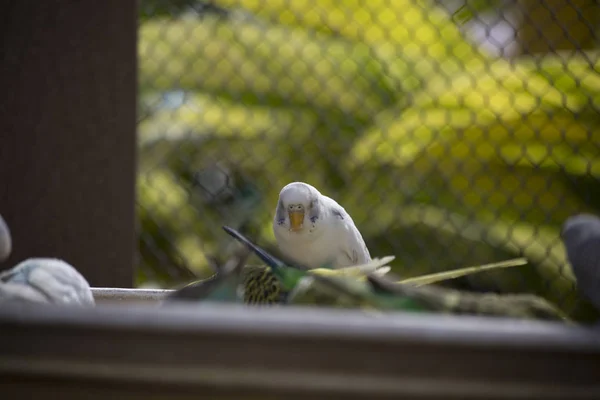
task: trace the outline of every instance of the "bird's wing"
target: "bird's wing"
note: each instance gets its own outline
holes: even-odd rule
[[[326,196],[322,196],[325,206],[330,209],[331,217],[335,221],[337,229],[341,229],[345,232],[339,236],[345,238],[340,244],[340,248],[348,258],[352,265],[365,264],[371,261],[371,258],[367,247],[358,229],[355,225],[353,220],[343,207],[339,205],[336,201]]]

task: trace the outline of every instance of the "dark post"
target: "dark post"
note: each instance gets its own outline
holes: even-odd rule
[[[600,0],[519,0],[524,18],[519,29],[517,39],[521,46],[521,54],[532,55],[541,55],[558,51],[572,51],[593,50],[597,48],[600,19]]]
[[[74,1],[52,0],[13,0],[4,3],[0,19],[1,46],[0,55],[0,211],[12,232],[13,250],[11,257],[0,266],[5,269],[28,257],[57,257],[71,263],[86,277],[92,286],[132,287],[135,240],[136,100],[136,76],[137,2],[133,0]]]

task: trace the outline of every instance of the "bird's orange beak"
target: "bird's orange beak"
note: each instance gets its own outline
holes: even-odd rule
[[[299,231],[303,228],[304,216],[304,211],[292,211],[287,214],[289,214],[290,224],[290,229],[295,232]]]

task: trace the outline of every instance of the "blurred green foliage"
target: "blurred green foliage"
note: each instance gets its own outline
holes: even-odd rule
[[[394,272],[405,278],[525,255],[533,265],[482,274],[453,282],[464,289],[504,292],[527,292],[544,296],[581,321],[598,316],[579,295],[558,234],[564,218],[582,211],[597,212],[600,201],[600,116],[600,64],[598,53],[509,60],[492,58],[466,39],[449,14],[431,2],[415,0],[323,0],[316,3],[282,0],[214,0],[210,7],[196,1],[170,2],[142,0],[139,40],[140,156],[138,198],[141,223],[139,285],[150,280],[166,287],[188,281],[191,275],[208,276],[211,258],[226,258],[232,243],[220,229],[224,223],[245,233],[277,255],[270,223],[280,188],[292,181],[306,181],[340,202],[352,215],[374,256],[395,255]]]

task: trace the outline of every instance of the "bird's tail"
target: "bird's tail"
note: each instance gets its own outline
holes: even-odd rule
[[[217,271],[215,275],[203,280],[193,282],[175,290],[166,297],[164,304],[176,300],[198,301],[202,300],[223,301],[229,302],[237,300],[237,288],[239,283],[238,279],[249,255],[249,251],[246,247],[237,252],[222,265],[216,266]]]
[[[252,251],[264,262],[270,267],[275,270],[286,266],[283,262],[255,244],[249,239],[239,232],[234,229],[227,226],[221,227],[230,235],[242,243],[246,246]]]

